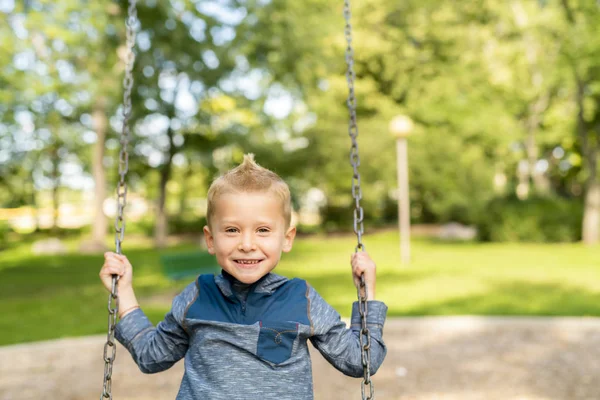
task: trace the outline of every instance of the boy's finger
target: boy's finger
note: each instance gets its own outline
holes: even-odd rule
[[[106,270],[107,273],[112,275],[114,274],[118,275],[122,275],[124,273],[124,269],[122,267],[116,266],[109,266]]]
[[[124,269],[122,265],[120,263],[108,262],[102,267],[102,270],[107,271],[112,271],[116,269],[118,270],[122,270]]]
[[[120,265],[130,265],[129,262],[126,257],[119,255],[115,253],[111,253],[113,254],[107,256],[106,258],[106,262],[114,262]]]
[[[107,261],[112,260],[116,261],[121,262],[117,254],[113,253],[105,256],[105,260]]]
[[[112,260],[107,260],[104,265],[103,268],[114,268],[125,269],[125,267],[122,262],[118,261],[120,260],[110,259]]]
[[[127,257],[128,256],[122,255],[117,255],[119,260],[126,264],[127,265],[131,265]]]

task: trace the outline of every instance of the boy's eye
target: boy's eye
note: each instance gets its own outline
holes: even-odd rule
[[[260,227],[257,231],[257,232],[262,233],[268,233],[270,231],[269,228],[263,227],[261,229]]]
[[[227,228],[226,227],[225,232],[230,233],[234,233],[238,231],[237,228],[229,227],[231,228]]]

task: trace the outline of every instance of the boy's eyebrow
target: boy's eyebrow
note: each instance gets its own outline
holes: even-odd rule
[[[226,225],[239,225],[241,221],[237,220],[231,219],[232,220],[226,219],[221,221],[221,224]],[[269,220],[259,220],[252,223],[255,225],[273,225],[275,221]]]
[[[222,220],[219,224],[219,225],[224,226],[236,225],[236,226],[240,224],[237,221],[233,220]]]

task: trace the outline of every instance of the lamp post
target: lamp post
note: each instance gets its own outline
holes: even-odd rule
[[[389,126],[390,133],[396,138],[397,156],[398,197],[398,214],[399,222],[400,242],[401,260],[403,264],[408,265],[410,262],[410,214],[409,193],[408,170],[408,159],[407,138],[413,130],[414,124],[409,116],[400,115],[393,118]]]

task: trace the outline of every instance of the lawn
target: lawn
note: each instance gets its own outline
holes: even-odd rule
[[[400,266],[398,235],[393,232],[382,232],[366,236],[365,244],[378,265],[377,298],[386,302],[389,308],[388,316],[449,315],[511,315],[600,316],[600,249],[576,244],[505,244],[443,243],[417,238],[413,242],[413,263],[409,266]],[[64,337],[106,333],[107,317],[107,294],[97,278],[103,255],[80,255],[75,252],[58,256],[35,256],[30,253],[31,244],[25,244],[0,252],[0,306],[3,315],[0,321],[0,345]],[[297,240],[293,251],[285,256],[275,272],[291,277],[297,276],[308,280],[342,315],[347,316],[356,295],[349,272],[349,260],[355,244],[353,236],[339,237],[312,236]],[[190,281],[171,281],[164,276],[159,260],[159,252],[143,241],[125,241],[124,248],[134,267],[134,285],[142,306],[153,321],[158,322],[170,306],[170,299]],[[177,252],[191,250],[193,245],[181,245],[162,252]]]

